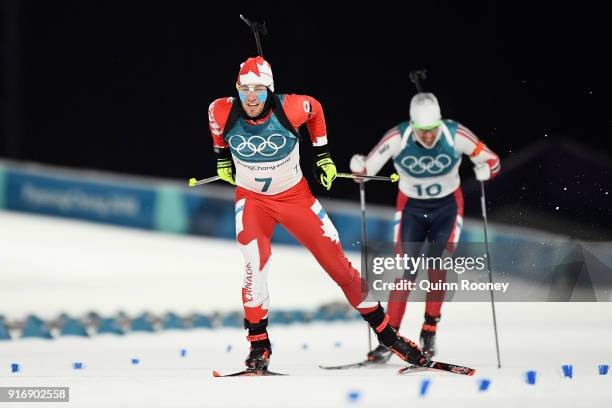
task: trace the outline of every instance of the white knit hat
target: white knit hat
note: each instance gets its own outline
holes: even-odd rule
[[[440,125],[441,113],[437,98],[431,93],[418,93],[412,98],[410,106],[410,116],[413,128],[424,129],[433,128]]]

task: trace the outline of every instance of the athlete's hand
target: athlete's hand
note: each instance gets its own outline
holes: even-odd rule
[[[358,154],[354,154],[356,155],[353,155],[350,161],[350,169],[353,174],[357,174],[364,175],[366,174],[366,160],[365,156]]]
[[[473,169],[474,169],[476,179],[480,181],[485,181],[490,179],[491,175],[491,170],[487,162],[484,163],[481,163],[476,165]]]
[[[221,149],[217,151],[217,173],[220,178],[221,179],[235,186],[235,182],[233,170],[231,157],[228,149]]]
[[[353,174],[365,175],[367,174],[366,165],[366,160],[365,155],[355,154],[351,157],[350,164],[350,169]],[[359,183],[366,181],[361,179],[354,179],[354,182]]]
[[[337,176],[337,170],[335,164],[331,158],[331,154],[325,145],[320,147],[315,147],[315,174],[318,182],[324,187],[328,190],[330,190],[333,181]]]

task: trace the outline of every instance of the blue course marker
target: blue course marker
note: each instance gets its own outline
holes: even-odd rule
[[[137,358],[132,358],[131,360],[131,364],[134,365],[138,365],[140,362],[141,361]]]
[[[478,383],[478,388],[479,392],[482,392],[487,391],[491,383],[491,380],[487,379],[480,379]]]
[[[423,397],[427,394],[431,381],[428,379],[423,379],[420,386],[420,396]]]
[[[531,385],[535,385],[536,383],[536,379],[537,375],[536,371],[527,371],[525,374],[527,384]]]
[[[11,366],[11,371],[12,373],[16,373],[21,371],[21,365],[17,363],[12,363]]]
[[[185,349],[181,349],[180,352],[180,356],[182,357],[186,357],[187,353],[187,350]]]
[[[361,398],[361,392],[356,390],[352,390],[347,393],[347,401],[351,403],[355,403],[359,401]]]
[[[569,365],[562,365],[562,369],[564,377],[569,378],[573,378],[573,366],[568,364]]]
[[[603,364],[605,365],[600,365],[598,366],[599,374],[602,375],[607,375],[609,371],[609,365],[607,364]]]
[[[79,370],[84,368],[84,364],[81,362],[74,362],[72,365],[74,370]]]

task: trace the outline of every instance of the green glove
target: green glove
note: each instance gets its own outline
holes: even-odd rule
[[[220,178],[221,179],[233,185],[237,184],[236,183],[234,178],[233,165],[230,154],[228,149],[220,149],[216,151],[217,155],[217,173]]]
[[[315,147],[315,172],[317,181],[327,190],[330,190],[333,181],[337,176],[337,170],[330,153],[326,146],[322,146],[320,147]]]

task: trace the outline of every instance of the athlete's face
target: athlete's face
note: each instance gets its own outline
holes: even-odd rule
[[[439,126],[431,129],[414,129],[415,133],[418,139],[424,146],[429,148],[433,146],[437,139],[440,130]]]
[[[244,109],[248,116],[255,117],[262,113],[267,97],[267,90],[266,86],[254,84],[256,85],[242,85],[238,86],[238,91]]]

